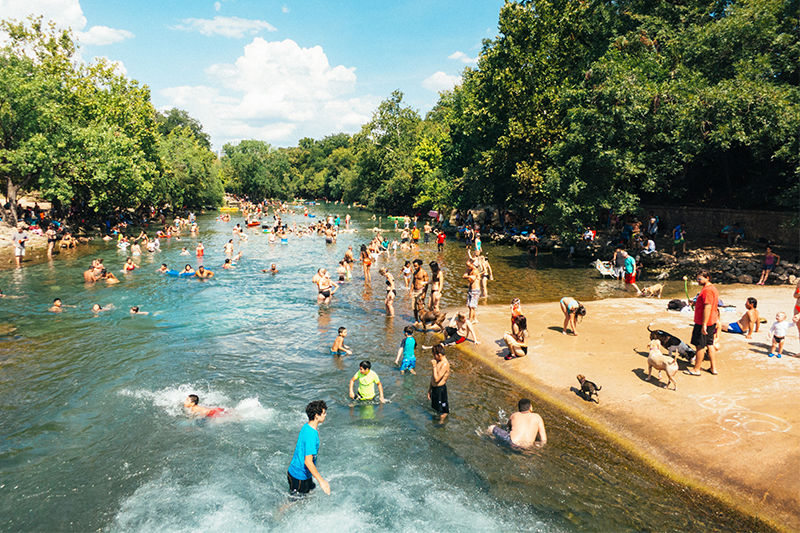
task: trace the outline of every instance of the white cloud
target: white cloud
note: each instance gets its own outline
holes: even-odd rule
[[[460,51],[456,51],[447,58],[460,61],[463,63],[468,64],[474,64],[478,62],[478,58],[471,58],[464,53]]]
[[[282,8],[282,12],[285,13],[289,13],[290,11],[290,10],[287,5],[283,5]]]
[[[117,73],[123,75],[127,75],[127,70],[122,61],[116,60],[112,60],[107,57],[103,56],[99,56],[94,59],[103,59],[109,63],[109,65],[113,66]]]
[[[206,69],[206,73],[219,83],[220,88],[210,87],[173,87],[161,91],[160,95],[168,100],[168,107],[178,107],[186,110],[200,121],[217,146],[236,140],[253,138],[283,145],[294,144],[299,137],[307,136],[318,138],[339,131],[354,132],[370,118],[379,101],[374,97],[346,98],[355,89],[356,81],[355,69],[342,66],[331,66],[321,47],[302,48],[291,40],[269,42],[261,38],[256,38],[244,48],[244,54],[232,64],[216,64]]]
[[[237,17],[222,17],[218,16],[211,20],[207,19],[196,19],[192,18],[183,20],[183,25],[174,26],[173,29],[189,31],[196,30],[203,35],[210,36],[216,34],[231,38],[239,38],[249,35],[255,34],[265,29],[270,32],[278,30],[266,21],[245,19]]]
[[[76,32],[76,37],[81,44],[90,45],[97,45],[101,46],[123,41],[127,38],[133,38],[134,34],[126,30],[120,30],[111,28],[104,26],[93,26],[86,32]]]
[[[461,76],[453,75],[448,75],[441,71],[439,71],[422,81],[422,86],[425,88],[430,90],[439,92],[451,89],[456,85],[460,84],[462,80]]]
[[[0,0],[0,11],[3,19],[14,18],[20,21],[26,20],[29,15],[43,16],[44,21],[54,21],[59,28],[71,28],[80,42],[87,45],[106,45],[121,41],[127,38],[132,38],[133,34],[129,31],[110,28],[103,26],[94,26],[85,31],[88,22],[83,13],[79,0]]]
[[[219,2],[215,2],[214,4],[214,8],[216,11],[220,11],[221,9],[221,3]]]

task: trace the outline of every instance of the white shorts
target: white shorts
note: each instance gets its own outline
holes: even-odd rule
[[[15,256],[17,256],[21,257],[25,255],[25,248],[19,248],[15,247]]]

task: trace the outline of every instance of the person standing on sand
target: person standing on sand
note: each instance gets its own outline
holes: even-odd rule
[[[547,438],[544,424],[541,416],[533,412],[531,400],[523,398],[518,401],[518,412],[511,415],[508,420],[507,431],[496,425],[489,426],[488,432],[515,446],[522,447],[529,447],[533,446],[538,435],[539,440],[542,445],[546,444]]]
[[[696,354],[694,368],[684,370],[685,375],[700,376],[700,371],[706,350],[707,351],[710,367],[709,372],[713,375],[717,375],[716,364],[716,349],[714,345],[714,339],[717,327],[719,294],[717,289],[711,282],[710,275],[707,270],[700,270],[697,275],[697,282],[703,287],[695,302],[694,325],[691,342],[696,348]]]
[[[434,359],[430,361],[432,365],[432,374],[427,395],[428,399],[431,400],[431,407],[442,420],[449,414],[449,408],[446,383],[450,373],[450,367],[449,362],[445,356],[444,346],[440,344],[432,347]]]
[[[325,421],[327,412],[327,404],[320,399],[309,403],[305,409],[309,422],[303,426],[299,434],[293,456],[287,472],[287,479],[289,484],[290,496],[300,496],[308,493],[315,488],[312,477],[318,481],[324,493],[330,495],[330,485],[321,475],[316,467],[316,460],[320,445],[318,430],[319,425]]]

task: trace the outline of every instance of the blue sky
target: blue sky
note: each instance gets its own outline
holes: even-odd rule
[[[23,18],[33,13],[55,21],[59,26],[73,28],[81,44],[80,55],[86,62],[100,56],[119,63],[121,72],[151,88],[153,104],[159,109],[182,108],[201,121],[215,148],[242,139],[260,139],[277,146],[293,146],[303,137],[319,138],[342,131],[354,134],[392,90],[402,90],[405,103],[424,115],[438,100],[438,91],[452,87],[465,67],[474,66],[484,38],[495,38],[502,0],[368,2],[359,0],[343,2],[327,1],[280,2],[249,0],[159,1],[81,0],[0,0],[0,18]]]

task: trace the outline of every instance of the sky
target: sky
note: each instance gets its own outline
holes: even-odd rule
[[[117,63],[120,72],[150,88],[152,102],[159,111],[179,107],[201,122],[215,149],[243,139],[258,139],[277,147],[295,146],[304,137],[319,139],[338,132],[355,133],[370,119],[377,106],[395,90],[404,92],[404,103],[424,115],[437,102],[439,93],[458,84],[464,67],[474,67],[484,39],[494,39],[502,0],[407,0],[391,2],[352,0],[345,1],[189,0],[0,0],[0,18],[22,20],[32,13],[72,29],[80,43],[79,60],[90,62],[101,56]]]

